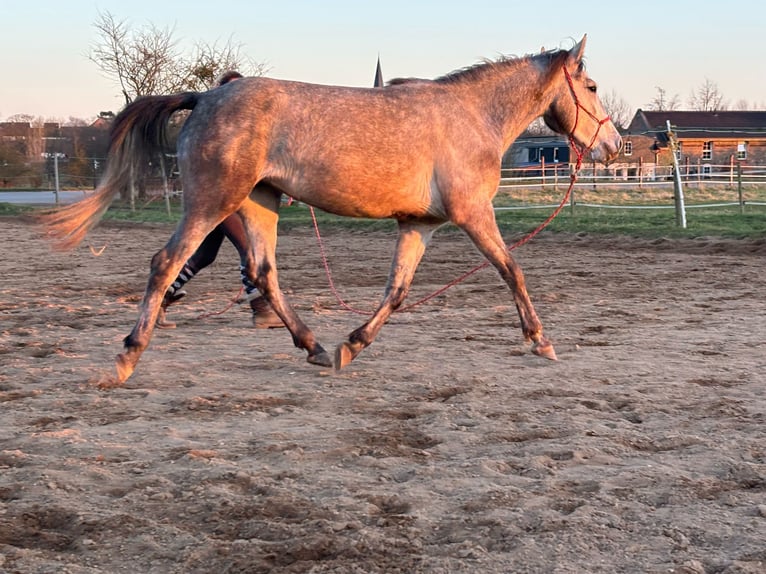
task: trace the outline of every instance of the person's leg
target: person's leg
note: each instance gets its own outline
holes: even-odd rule
[[[169,306],[183,298],[187,293],[181,288],[204,268],[211,264],[215,259],[222,244],[224,236],[223,226],[219,224],[203,241],[193,255],[187,260],[179,274],[166,291],[162,302],[160,314],[157,321],[157,326],[165,328],[172,328],[176,325],[166,319],[166,311]]]
[[[225,236],[236,248],[240,257],[240,274],[245,293],[242,302],[248,301],[253,314],[252,318],[253,326],[257,328],[275,328],[284,327],[284,324],[249,278],[249,275],[256,275],[248,273],[247,240],[243,224],[239,216],[235,213],[226,218],[220,225]]]

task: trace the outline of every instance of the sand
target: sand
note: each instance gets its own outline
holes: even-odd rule
[[[86,246],[66,255],[50,251],[36,227],[18,218],[0,219],[3,254],[0,305],[0,573],[257,573],[261,572],[416,573],[766,573],[766,299],[763,280],[766,241],[658,240],[543,234],[517,252],[534,303],[560,358],[556,363],[532,355],[524,343],[509,292],[490,268],[429,302],[392,318],[376,342],[341,373],[308,364],[284,330],[254,330],[247,309],[229,304],[239,291],[236,252],[227,244],[216,262],[188,286],[189,296],[170,313],[178,328],[158,331],[133,376],[122,388],[103,390],[94,383],[111,365],[135,319],[151,256],[171,234],[168,226],[103,224],[89,236],[98,258]],[[311,230],[288,232],[279,239],[280,279],[296,308],[329,350],[365,318],[340,309],[328,285]],[[335,282],[353,306],[371,310],[383,290],[394,241],[392,233],[336,231],[324,235]],[[435,238],[416,277],[411,300],[426,295],[482,261],[462,234],[442,232]]]

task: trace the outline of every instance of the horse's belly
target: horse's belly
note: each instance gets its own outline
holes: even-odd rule
[[[290,182],[285,185],[276,185],[285,192],[298,200],[333,214],[344,216],[377,219],[393,218],[398,219],[416,219],[424,217],[430,218],[440,215],[440,210],[434,203],[428,187],[423,191],[422,186],[402,185],[381,186],[378,182],[369,181],[355,182],[346,182],[346,186],[336,183],[303,180]]]

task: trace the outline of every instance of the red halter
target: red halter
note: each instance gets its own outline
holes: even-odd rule
[[[562,67],[575,104],[576,111],[574,124],[568,135],[571,145],[577,155],[577,159],[575,171],[579,171],[584,153],[590,150],[593,146],[603,125],[610,121],[610,115],[600,119],[587,109],[581,104],[575,90],[572,78],[566,66]],[[574,137],[574,133],[579,121],[579,115],[580,109],[597,123],[598,127],[589,144],[585,148],[577,143]]]

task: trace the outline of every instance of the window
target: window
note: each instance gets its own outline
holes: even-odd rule
[[[746,160],[747,158],[747,142],[740,142],[737,146],[737,154],[736,159],[739,160]]]
[[[623,150],[624,156],[631,156],[633,152],[633,147],[632,142],[631,140],[628,140],[624,141],[624,148]]]
[[[713,153],[713,141],[707,141],[703,143],[702,154],[702,158],[700,158],[704,161],[711,161]]]
[[[683,142],[678,142],[676,143],[676,147],[675,152],[676,158],[679,163],[682,159],[682,152]]]
[[[705,178],[710,178],[712,175],[712,165],[710,164],[706,164],[702,165],[702,176]]]

